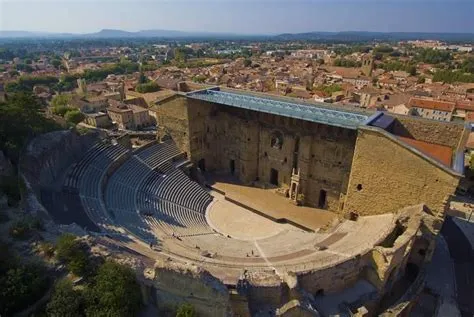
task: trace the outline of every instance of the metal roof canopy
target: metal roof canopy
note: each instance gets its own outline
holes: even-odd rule
[[[325,107],[320,107],[316,105],[302,104],[277,100],[269,98],[259,97],[247,94],[224,92],[214,88],[192,92],[185,95],[189,98],[207,101],[245,109],[279,115],[334,126],[351,129],[357,129],[358,126],[365,125],[370,116],[363,114],[341,110],[330,109]]]

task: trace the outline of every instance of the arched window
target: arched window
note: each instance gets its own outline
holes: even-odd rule
[[[278,131],[274,131],[272,134],[271,139],[271,147],[277,149],[281,149],[283,144],[283,135],[282,133]]]

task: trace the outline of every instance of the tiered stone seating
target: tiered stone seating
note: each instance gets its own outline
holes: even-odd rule
[[[141,192],[138,197],[138,207],[151,227],[157,231],[164,231],[167,235],[186,236],[200,235],[204,234],[215,233],[209,225],[208,225],[204,214],[187,208],[175,203],[161,199],[151,195]]]
[[[73,189],[79,194],[84,210],[90,219],[97,224],[104,230],[106,225],[109,225],[113,222],[109,219],[107,211],[103,207],[101,203],[101,187],[102,179],[109,166],[115,161],[128,152],[126,148],[118,144],[114,145],[105,143],[98,143],[91,148],[86,154],[83,159],[74,166],[66,179],[64,183],[65,190],[69,192]]]
[[[207,206],[212,201],[212,197],[198,184],[192,180],[180,170],[175,170],[167,175],[153,174],[144,182],[144,186],[140,190],[151,194],[168,201],[173,202],[191,210],[204,214]]]
[[[82,205],[88,216],[91,220],[103,229],[106,229],[103,227],[112,223],[102,208],[100,201],[98,198],[85,197],[81,197],[81,199]]]
[[[127,210],[118,208],[113,210],[116,221],[125,228],[131,233],[140,239],[149,242],[156,242],[156,236],[152,232],[148,225],[144,220],[142,216],[141,216],[134,210]]]
[[[153,169],[155,169],[161,164],[170,160],[180,154],[180,150],[173,143],[169,143],[165,142],[166,143],[162,143],[156,144],[140,152],[135,155],[142,160]]]
[[[131,210],[135,212],[135,193],[141,182],[151,171],[148,166],[140,161],[135,157],[132,156],[111,176],[108,182],[105,193],[105,201],[108,208],[112,210],[117,209]]]
[[[96,143],[86,154],[80,161],[72,166],[70,170],[69,174],[66,178],[64,184],[65,187],[75,188],[79,188],[79,180],[83,172],[96,157],[99,156],[106,147],[106,144],[102,143]]]

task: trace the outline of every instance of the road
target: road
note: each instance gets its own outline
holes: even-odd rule
[[[456,288],[457,292],[456,297],[461,314],[464,317],[470,317],[474,316],[474,255],[470,243],[464,234],[454,222],[451,217],[448,216],[444,223],[441,233],[447,242],[450,254],[453,259],[456,279]]]

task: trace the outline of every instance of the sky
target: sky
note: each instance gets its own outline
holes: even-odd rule
[[[118,29],[132,31],[151,29],[220,32],[242,34],[271,34],[319,31],[369,31],[392,32],[459,32],[474,33],[474,0],[173,0],[0,0],[0,30],[16,30],[40,32],[90,33],[105,29]]]

